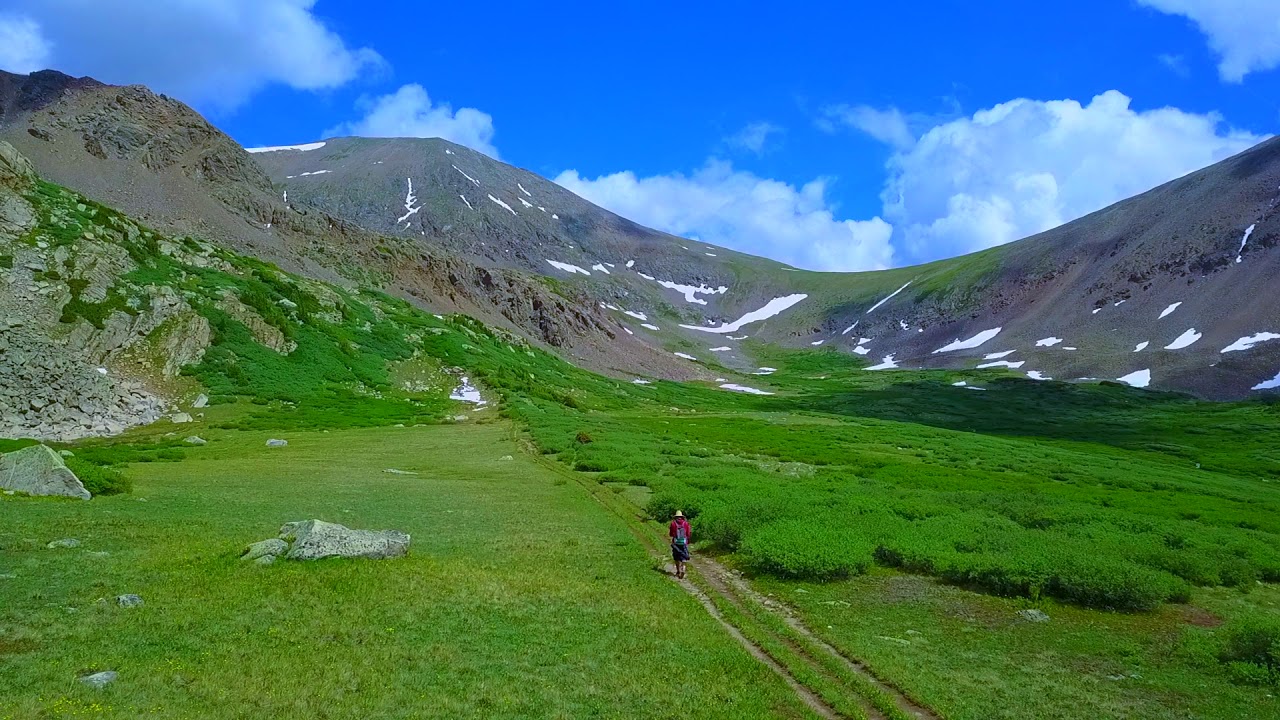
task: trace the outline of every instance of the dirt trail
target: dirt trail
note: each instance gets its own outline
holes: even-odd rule
[[[773,655],[721,612],[715,600],[726,603],[747,617],[762,611],[781,619],[793,633],[803,638],[804,643],[759,623],[753,623],[754,631],[766,635],[768,643],[783,647],[803,663],[805,672],[822,678],[827,684],[841,689],[847,705],[855,705],[868,720],[894,720],[902,717],[923,720],[942,720],[939,715],[912,700],[896,688],[879,679],[862,662],[849,657],[819,638],[785,606],[759,594],[744,580],[713,559],[696,555],[691,564],[702,583],[690,579],[676,580],[673,567],[667,565],[669,577],[695,598],[714,619],[754,657],[781,677],[813,712],[826,720],[841,720],[858,716],[838,710],[815,689],[801,681],[784,661]],[[626,521],[629,528],[651,555],[669,560],[669,554],[659,535],[634,506],[554,461],[547,459],[526,445],[526,450],[536,462],[574,481],[605,507]],[[832,658],[849,673],[857,676],[891,700],[897,712],[892,714],[884,712],[833,673],[810,651],[814,648]]]

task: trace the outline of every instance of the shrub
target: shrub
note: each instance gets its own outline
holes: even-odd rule
[[[765,526],[749,534],[741,543],[741,553],[748,566],[756,570],[781,577],[805,580],[824,581],[845,578],[865,572],[872,562],[872,545],[858,541],[849,533],[808,522],[786,521],[781,523]]]
[[[1252,615],[1239,618],[1231,622],[1224,628],[1222,646],[1218,656],[1219,661],[1227,665],[1232,676],[1239,681],[1255,684],[1280,684],[1280,617]]]
[[[132,492],[132,482],[120,471],[112,467],[95,464],[77,457],[69,457],[65,459],[67,467],[77,476],[88,491],[93,495],[110,495]]]
[[[575,439],[578,444],[583,444],[583,445],[592,443],[593,439],[591,435],[584,431],[582,431],[577,433]]]

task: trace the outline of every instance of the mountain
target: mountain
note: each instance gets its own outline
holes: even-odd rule
[[[268,260],[285,270],[352,287],[376,287],[437,312],[464,312],[495,326],[513,330],[590,368],[613,373],[642,372],[660,377],[687,378],[706,373],[625,334],[595,303],[515,269],[479,263],[434,244],[387,237],[300,202],[286,202],[251,155],[189,107],[139,86],[116,87],[47,70],[29,75],[0,74],[0,139],[10,142],[46,180],[71,188],[165,233],[201,237],[234,251]]]
[[[121,88],[46,72],[26,76],[0,75],[0,138],[11,141],[43,175],[172,233],[189,233],[317,279],[357,286],[367,283],[436,311],[460,311],[526,336],[589,368],[617,375],[710,379],[723,370],[755,371],[760,343],[863,355],[874,368],[975,368],[1069,381],[1115,380],[1214,398],[1249,397],[1280,372],[1280,312],[1273,298],[1280,264],[1275,205],[1280,179],[1280,141],[1270,140],[1247,152],[1045,233],[979,253],[920,266],[865,273],[814,273],[640,226],[579,198],[551,181],[444,140],[343,138],[247,152],[182,104],[138,87]]]
[[[742,335],[802,347],[822,346],[867,355],[882,364],[903,367],[972,367],[989,363],[1036,378],[1115,379],[1190,392],[1210,397],[1243,397],[1280,370],[1280,345],[1258,333],[1280,333],[1280,308],[1273,299],[1280,262],[1275,206],[1280,179],[1280,140],[1270,140],[1245,153],[1045,233],[981,253],[922,266],[867,273],[813,273],[649,230],[594,206],[545,179],[442,140],[337,138],[301,146],[256,151],[255,157],[283,193],[385,234],[421,237],[488,263],[550,274],[614,306],[645,315],[664,328],[654,341],[686,346],[697,357],[712,357],[709,346],[732,347],[713,356],[730,367],[750,368],[749,351],[739,350]],[[679,326],[719,327],[778,298],[806,295],[783,315],[730,334],[711,335]],[[1248,336],[1263,341],[1244,349],[1221,352]],[[682,290],[654,287],[663,280]],[[725,292],[682,292],[693,287]]]

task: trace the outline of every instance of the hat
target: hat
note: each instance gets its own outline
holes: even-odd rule
[[[683,512],[680,510],[676,510],[675,513],[675,517],[679,518],[683,518],[684,516]]]

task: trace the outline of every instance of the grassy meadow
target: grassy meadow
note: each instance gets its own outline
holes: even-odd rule
[[[619,519],[601,510],[586,492],[518,452],[508,422],[408,428],[283,433],[290,446],[267,449],[263,432],[216,431],[179,461],[132,464],[133,492],[84,502],[8,499],[0,503],[0,572],[14,577],[0,580],[0,718],[134,717],[677,718],[695,707],[716,717],[811,717],[785,685],[731,640],[694,600],[662,576]],[[314,517],[362,528],[404,530],[414,537],[409,557],[388,561],[328,561],[260,567],[236,559],[244,544],[272,536],[285,521]],[[121,677],[101,692],[80,685],[78,674],[109,668]],[[121,609],[113,598],[135,592],[146,602],[141,608]],[[81,540],[79,549],[45,549],[45,543],[67,536]],[[386,468],[419,473],[394,476]]]

